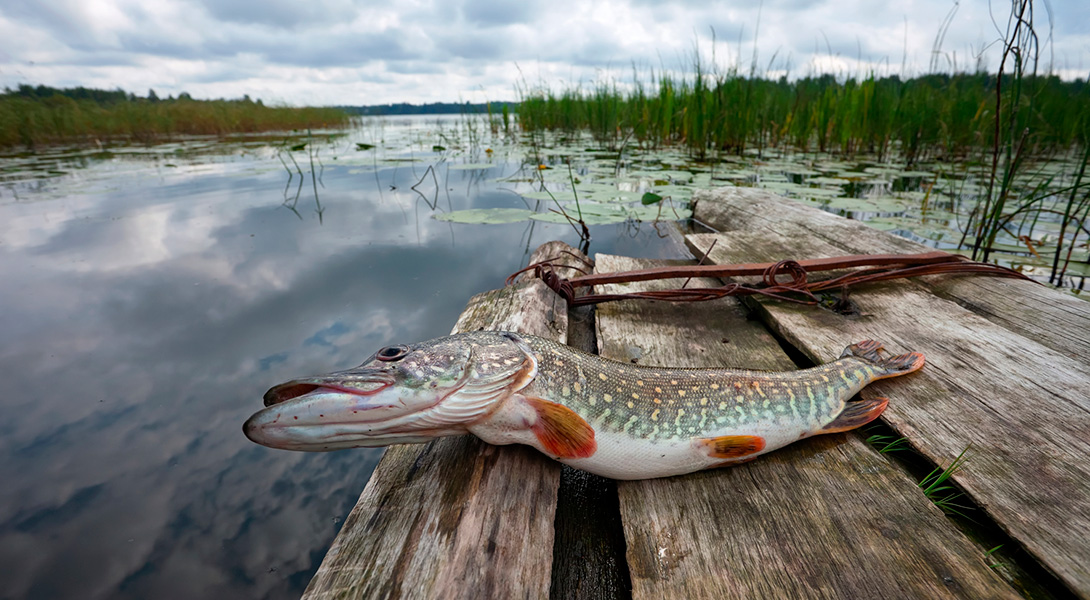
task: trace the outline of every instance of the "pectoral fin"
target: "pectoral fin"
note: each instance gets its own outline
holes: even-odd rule
[[[711,438],[696,438],[693,442],[711,457],[719,459],[741,459],[761,452],[766,446],[765,439],[759,436],[740,435],[722,436]]]
[[[592,456],[597,448],[594,429],[580,416],[572,410],[560,404],[534,397],[525,397],[525,401],[536,411],[538,418],[531,429],[546,451],[558,458],[586,458]]]

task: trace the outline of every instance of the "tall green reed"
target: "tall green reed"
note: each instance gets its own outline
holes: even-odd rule
[[[519,122],[523,132],[559,132],[570,135],[588,130],[601,145],[611,147],[629,135],[648,149],[680,144],[696,159],[775,147],[805,152],[814,150],[849,155],[874,154],[884,159],[896,152],[910,164],[937,158],[959,160],[976,156],[982,147],[991,147],[999,136],[1000,148],[1011,127],[1006,125],[996,133],[993,120],[996,91],[1007,99],[1011,77],[982,73],[932,74],[904,80],[896,76],[835,77],[831,75],[815,75],[794,80],[747,76],[696,57],[687,76],[653,68],[641,73],[633,66],[632,83],[621,87],[616,79],[604,78],[588,86],[581,84],[556,91],[544,85],[519,85]],[[1000,109],[1006,124],[1033,131],[1031,148],[1036,156],[1064,152],[1080,142],[1077,126],[1090,110],[1090,87],[1083,81],[1063,82],[1053,75],[1022,74],[1018,82],[1018,110]],[[1034,110],[1024,108],[1031,94]]]
[[[986,164],[985,192],[976,196],[962,242],[970,247],[975,258],[988,260],[1000,234],[1029,235],[1042,219],[1061,220],[1062,231],[1053,258],[1054,274],[1061,272],[1080,232],[1085,232],[1090,214],[1090,182],[1083,176],[1090,151],[1090,84],[1087,80],[1063,81],[1052,73],[1037,73],[1038,38],[1033,26],[1034,0],[1011,0],[1009,23],[1000,40],[1001,65],[994,75],[981,70],[979,59],[976,72],[932,73],[904,80],[897,76],[813,74],[794,80],[772,78],[757,71],[756,55],[747,75],[735,65],[722,65],[694,50],[684,75],[663,69],[641,72],[634,64],[630,86],[604,76],[586,90],[581,84],[556,91],[546,86],[520,85],[519,121],[524,132],[560,131],[569,135],[589,130],[601,145],[611,147],[630,136],[646,149],[681,146],[697,161],[774,148],[785,151],[837,153],[849,157],[863,154],[885,160],[895,156],[909,165],[933,160]],[[1036,177],[1026,171],[1032,162],[1073,153],[1084,158],[1071,187],[1054,187],[1053,175]],[[1063,209],[1054,209],[1059,194],[1067,194]],[[945,21],[936,42],[939,46],[949,24]]]

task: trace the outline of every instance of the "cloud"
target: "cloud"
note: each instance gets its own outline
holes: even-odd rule
[[[462,7],[461,12],[468,24],[489,27],[532,22],[541,15],[543,4],[534,2],[505,2],[499,3],[488,0],[468,0]]]
[[[196,3],[205,9],[213,19],[224,22],[246,24],[262,24],[289,31],[302,30],[355,20],[361,11],[351,2],[343,0],[309,0],[302,2],[295,0],[266,0],[256,3],[245,0],[200,0]]]
[[[273,0],[257,4],[236,0],[169,0],[151,3],[134,0],[46,0],[30,3],[7,0],[0,6],[0,85],[12,86],[23,82],[146,90],[149,86],[165,94],[187,91],[200,97],[250,96],[278,102],[332,104],[451,101],[484,92],[493,99],[512,98],[519,68],[546,76],[552,85],[590,81],[600,77],[629,78],[631,67],[682,72],[691,67],[697,47],[707,60],[714,53],[720,69],[747,72],[755,53],[759,70],[788,68],[800,76],[838,65],[836,75],[894,74],[904,65],[907,77],[926,72],[933,61],[932,49],[952,0],[915,0],[894,5],[864,1],[768,0],[758,5],[729,2],[610,0],[591,4],[566,0],[546,4],[416,0],[379,4],[346,0]],[[942,65],[973,70],[979,59],[987,69],[998,63],[993,43],[998,34],[987,4],[962,2],[936,56]],[[1041,48],[1044,61],[1055,55],[1057,69],[1071,77],[1090,63],[1090,7],[1076,0],[1054,1],[1054,48]],[[1040,6],[1035,17],[1042,40],[1048,37],[1047,12]]]

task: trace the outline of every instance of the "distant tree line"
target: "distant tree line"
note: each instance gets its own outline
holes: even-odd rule
[[[61,89],[43,85],[35,86],[23,84],[14,89],[7,88],[0,92],[0,149],[20,147],[31,149],[44,145],[80,143],[98,146],[111,143],[152,143],[187,135],[220,135],[278,131],[282,132],[347,127],[351,118],[342,110],[327,107],[305,108],[267,106],[246,96],[240,99],[198,100],[183,92],[176,97],[160,98],[152,89],[143,97],[121,90],[104,90],[81,87]]]
[[[181,100],[193,101],[191,95],[186,92],[181,93],[175,98],[172,94],[164,99],[160,98],[153,89],[149,89],[146,97],[141,97],[134,93],[125,91],[120,88],[113,90],[106,90],[82,87],[68,88],[59,88],[43,85],[37,85],[19,84],[16,89],[6,88],[0,97],[16,97],[37,100],[42,100],[57,97],[63,97],[75,100],[88,100],[106,106],[127,102],[147,101],[152,102]],[[260,99],[253,101],[247,94],[243,98],[233,101],[248,103],[252,102],[258,105],[264,104]]]
[[[182,92],[176,98],[172,95],[162,99],[153,89],[149,89],[145,97],[122,89],[108,90],[83,87],[59,88],[43,85],[19,84],[16,89],[6,88],[0,97],[17,97],[35,100],[43,100],[56,97],[64,97],[76,100],[87,100],[105,106],[126,102],[137,102],[142,101],[153,102],[183,100],[193,100],[189,93]],[[437,102],[425,104],[398,103],[378,105],[339,106],[333,107],[351,115],[402,115],[425,114],[481,114],[490,112],[501,113],[506,106],[509,112],[517,112],[518,102],[499,102],[481,103],[459,102]],[[253,100],[246,94],[239,102],[263,104],[261,100]]]
[[[501,113],[505,107],[511,112],[517,112],[518,102],[463,103],[436,102],[424,104],[396,103],[392,104],[357,106],[339,106],[335,107],[353,115],[406,115],[429,114],[481,114],[490,112]]]

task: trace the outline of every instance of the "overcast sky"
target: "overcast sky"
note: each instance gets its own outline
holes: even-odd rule
[[[929,71],[933,45],[948,12],[958,4],[938,58],[941,68],[975,69],[978,54],[991,69],[998,65],[997,26],[1005,28],[1010,2],[977,0],[781,0],[716,2],[705,0],[662,2],[639,0],[485,2],[473,0],[405,1],[299,0],[0,0],[0,87],[25,83],[123,89],[144,95],[150,87],[162,96],[185,91],[198,98],[239,97],[245,94],[273,103],[354,105],[408,102],[514,100],[516,82],[561,87],[606,76],[630,81],[633,63],[642,72],[691,64],[694,47],[710,60],[713,49],[720,69],[735,66],[748,70],[756,47],[759,71],[778,75],[786,69],[792,77],[823,71],[841,76],[902,73],[912,76]],[[1045,3],[1036,6],[1035,24],[1042,41],[1042,69],[1052,60],[1054,70],[1067,79],[1086,78],[1090,65],[1090,0],[1051,0],[1052,51],[1043,44],[1051,29]]]

